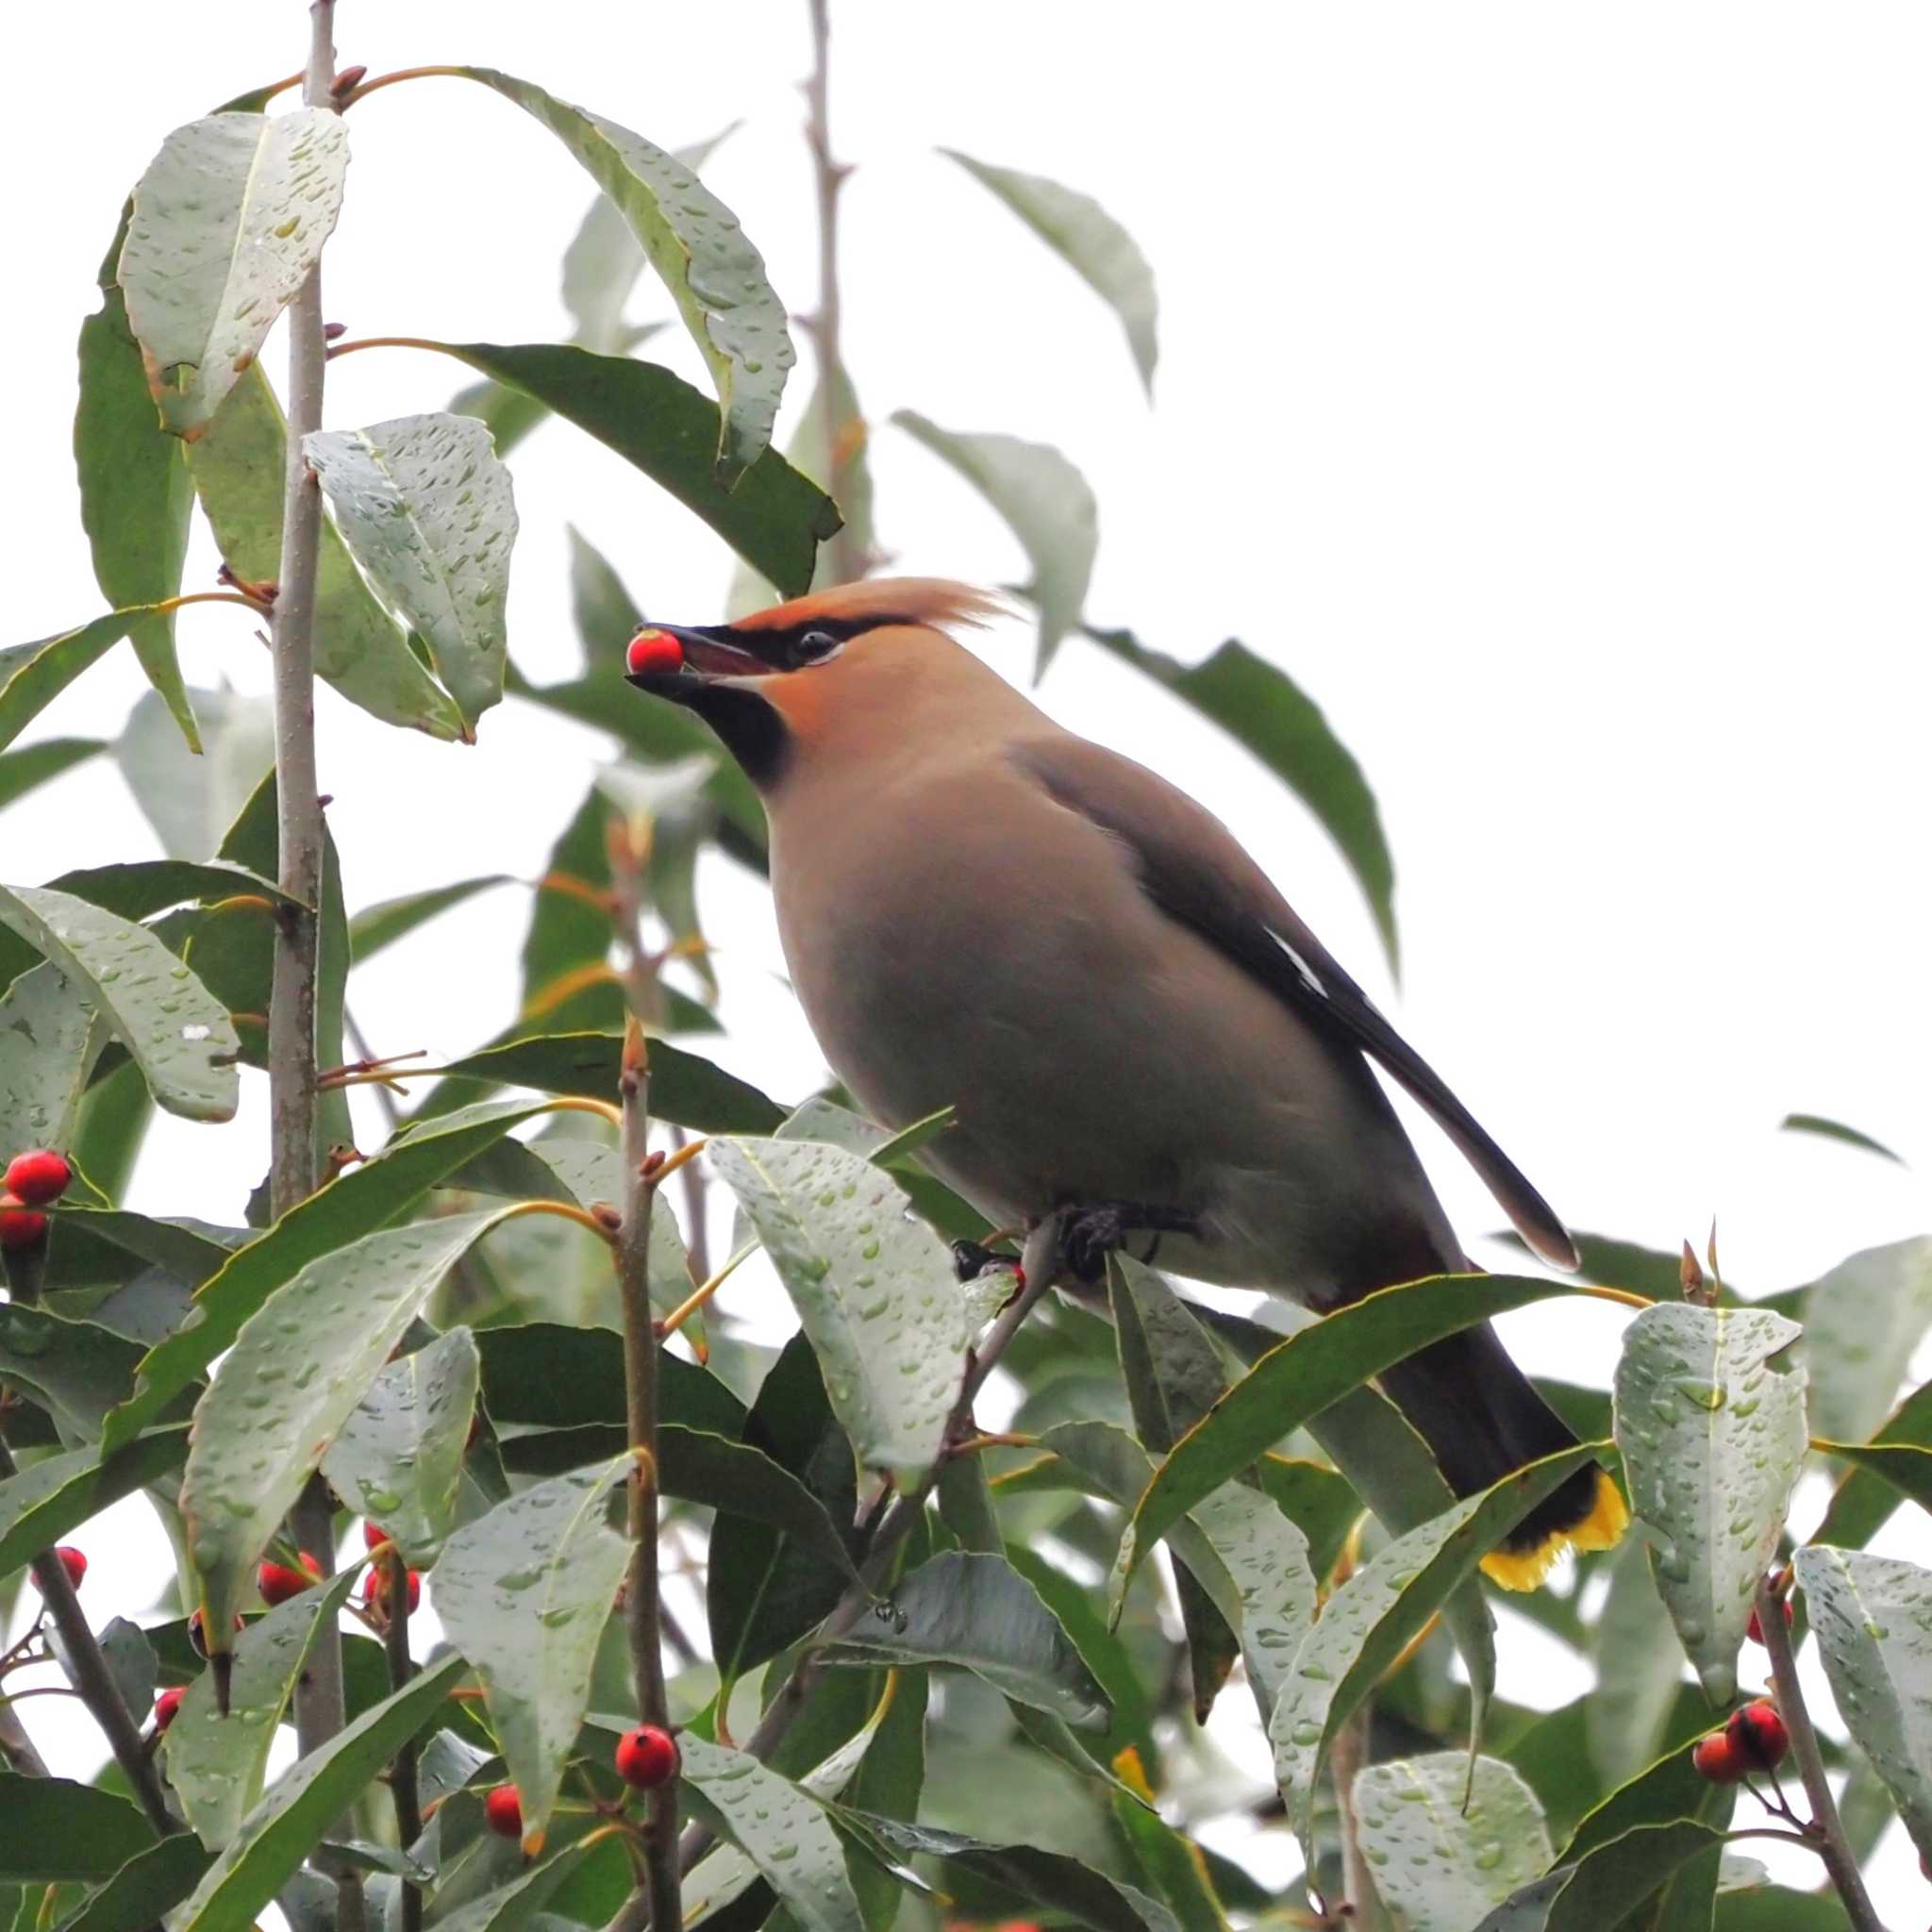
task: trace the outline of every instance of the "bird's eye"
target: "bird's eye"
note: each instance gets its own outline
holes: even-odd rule
[[[827,631],[813,628],[799,634],[794,641],[793,655],[799,664],[813,664],[824,661],[837,655],[842,646],[842,641]]]

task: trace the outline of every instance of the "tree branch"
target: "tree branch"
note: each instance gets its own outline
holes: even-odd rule
[[[848,1591],[824,1624],[742,1747],[760,1760],[770,1756],[796,1719],[817,1673],[816,1649],[848,1632],[874,1603],[878,1590],[890,1573],[898,1546],[920,1520],[937,1484],[952,1444],[968,1440],[974,1433],[972,1420],[974,1399],[1029,1313],[1052,1288],[1058,1274],[1058,1226],[1051,1217],[1029,1235],[1021,1262],[1024,1285],[993,1324],[978,1349],[969,1354],[960,1391],[948,1422],[945,1449],[917,1486],[894,1501],[873,1539],[857,1585]],[[680,1867],[688,1873],[711,1843],[711,1833],[703,1825],[692,1825],[679,1844]],[[611,1932],[641,1932],[638,1923],[625,1927],[620,1920]]]
[[[1812,1811],[1813,1840],[1856,1932],[1885,1932],[1870,1900],[1833,1799],[1814,1727],[1799,1686],[1794,1653],[1782,1600],[1767,1580],[1760,1580],[1757,1595],[1757,1623],[1771,1661],[1777,1704]]]
[[[62,1663],[70,1682],[105,1735],[113,1756],[156,1830],[165,1836],[182,1828],[169,1808],[158,1775],[143,1751],[140,1731],[112,1675],[58,1555],[51,1548],[39,1553],[31,1562],[32,1574],[62,1642]],[[8,1445],[0,1440],[0,1480],[9,1479],[19,1472]],[[22,1731],[19,1744],[8,1748],[7,1756],[12,1759],[21,1746],[44,1775],[45,1767]]]
[[[392,1542],[380,1560],[388,1601],[384,1643],[391,1692],[405,1690],[414,1674],[409,1642],[408,1574],[401,1553]],[[390,1780],[400,1847],[407,1854],[423,1832],[417,1776],[418,1754],[413,1738],[399,1749],[391,1766]],[[424,1909],[423,1890],[406,1877],[401,1890],[403,1932],[421,1932]]]
[[[1372,1873],[1362,1854],[1353,1792],[1356,1776],[1368,1761],[1369,1705],[1365,1700],[1337,1735],[1330,1754],[1330,1771],[1336,1797],[1341,1847],[1342,1890],[1348,1924],[1353,1932],[1387,1932],[1388,1921],[1374,1884]]]

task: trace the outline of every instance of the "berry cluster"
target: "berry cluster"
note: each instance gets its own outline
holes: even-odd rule
[[[1693,1751],[1693,1764],[1699,1774],[1714,1784],[1739,1783],[1755,1772],[1773,1772],[1789,1751],[1789,1735],[1781,1715],[1771,1702],[1761,1699],[1738,1708],[1722,1730],[1711,1732],[1700,1740]]]
[[[45,1241],[48,1224],[47,1216],[39,1210],[60,1196],[72,1182],[73,1171],[67,1159],[53,1150],[36,1149],[15,1156],[7,1167],[4,1178],[5,1194],[0,1196],[0,1248],[16,1251],[36,1248]]]
[[[613,1752],[613,1766],[620,1778],[631,1789],[648,1790],[659,1789],[677,1775],[681,1757],[675,1739],[661,1727],[644,1724],[621,1736]],[[491,1790],[484,1797],[485,1821],[491,1830],[506,1838],[522,1838],[523,1823],[520,1797],[514,1783],[503,1783]]]

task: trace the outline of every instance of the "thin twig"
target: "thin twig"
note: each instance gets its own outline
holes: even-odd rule
[[[975,1432],[972,1421],[974,1400],[1026,1317],[1055,1284],[1058,1272],[1058,1227],[1051,1217],[1029,1235],[1020,1269],[1025,1284],[993,1324],[982,1344],[969,1356],[959,1395],[949,1418],[945,1439],[948,1448],[916,1486],[892,1502],[871,1542],[858,1583],[851,1588],[818,1630],[813,1646],[800,1658],[742,1748],[762,1760],[774,1751],[798,1715],[818,1671],[816,1649],[848,1632],[875,1603],[877,1591],[890,1573],[899,1545],[922,1518],[952,1444],[969,1441]],[[693,1824],[678,1845],[681,1870],[689,1872],[713,1840],[707,1827]],[[641,1932],[636,1923],[620,1932]]]
[[[838,255],[839,201],[841,188],[851,170],[832,158],[829,125],[829,0],[809,0],[814,67],[805,88],[808,109],[807,139],[813,161],[819,247],[819,293],[816,312],[809,325],[816,347],[827,473],[823,480],[833,501],[843,509],[847,502],[861,425],[848,419],[842,406],[848,389],[841,359],[841,312]],[[847,583],[862,575],[869,562],[858,546],[858,533],[849,518],[824,545],[826,574],[832,583]]]
[[[414,1674],[409,1640],[408,1574],[401,1552],[391,1543],[380,1559],[388,1601],[384,1644],[391,1692],[406,1689]],[[390,1768],[390,1783],[400,1847],[407,1855],[421,1836],[423,1828],[418,1788],[418,1754],[413,1739],[399,1749]],[[403,1932],[421,1932],[425,1902],[421,1889],[405,1877],[401,1892]]]
[[[113,1756],[156,1830],[165,1836],[182,1828],[169,1809],[158,1774],[144,1754],[139,1729],[93,1634],[59,1556],[51,1547],[32,1558],[32,1574],[61,1641],[61,1660],[70,1682],[105,1736]],[[19,1473],[8,1447],[0,1440],[0,1481]]]
[[[707,1178],[703,1164],[694,1162],[683,1168],[682,1182],[686,1213],[685,1242],[689,1269],[693,1279],[702,1283],[709,1274]],[[674,1127],[671,1134],[675,1152],[685,1144],[686,1137],[682,1128]]]
[[[634,1458],[628,1496],[631,1554],[625,1587],[625,1616],[640,1723],[669,1729],[660,1628],[657,1450],[658,1349],[650,1300],[649,1247],[657,1174],[648,1166],[649,1079],[645,1037],[635,1011],[627,1023],[620,1083],[625,1193],[617,1262],[625,1337],[627,1438]],[[643,1879],[625,1912],[647,1908],[651,1926],[672,1932],[682,1924],[677,1844],[678,1788],[675,1778],[651,1793],[649,1816],[642,1834]]]
[[[1760,1580],[1757,1595],[1757,1624],[1771,1661],[1777,1704],[1811,1809],[1816,1846],[1856,1932],[1884,1932],[1868,1894],[1833,1799],[1814,1726],[1801,1692],[1791,1641],[1781,1599],[1767,1581]]]
[[[1356,1776],[1368,1761],[1369,1706],[1365,1700],[1337,1734],[1330,1754],[1330,1771],[1336,1797],[1341,1848],[1342,1891],[1349,1926],[1362,1932],[1386,1932],[1388,1921],[1373,1881],[1372,1874],[1362,1852],[1353,1793]]]

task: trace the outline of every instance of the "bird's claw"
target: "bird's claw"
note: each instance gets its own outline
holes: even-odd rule
[[[1156,1237],[1144,1259],[1151,1262],[1162,1232],[1200,1234],[1199,1220],[1185,1211],[1139,1203],[1110,1202],[1066,1208],[1062,1211],[1058,1236],[1061,1261],[1067,1272],[1084,1283],[1095,1284],[1104,1276],[1108,1255],[1123,1245],[1129,1232],[1150,1232]]]

